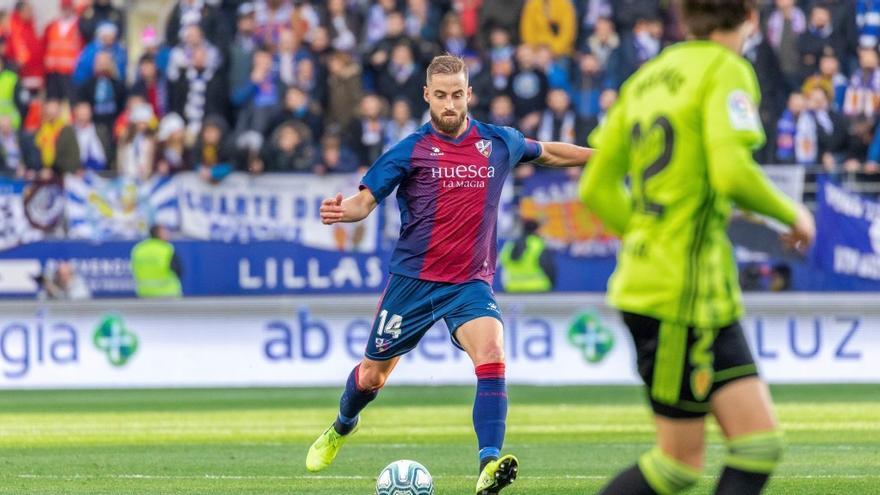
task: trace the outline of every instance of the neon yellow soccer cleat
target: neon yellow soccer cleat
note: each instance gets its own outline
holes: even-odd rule
[[[514,456],[509,454],[488,463],[483,469],[479,477],[476,488],[476,495],[490,495],[497,494],[504,488],[511,484],[516,478],[518,470],[518,459]]]
[[[308,471],[315,472],[321,471],[330,465],[334,460],[345,441],[359,429],[359,422],[348,435],[341,435],[335,431],[333,424],[319,436],[311,446],[307,455],[306,464]]]

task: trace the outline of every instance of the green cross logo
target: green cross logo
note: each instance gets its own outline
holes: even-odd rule
[[[110,315],[105,317],[96,329],[93,336],[93,344],[100,350],[106,353],[111,364],[118,367],[125,365],[130,358],[135,354],[138,346],[138,340],[135,334],[127,330],[121,318],[115,315]]]
[[[584,312],[576,316],[569,327],[568,334],[568,340],[571,345],[580,349],[585,360],[590,363],[600,363],[604,358],[612,349],[614,345],[614,335],[608,328],[604,326],[598,316],[588,312]]]

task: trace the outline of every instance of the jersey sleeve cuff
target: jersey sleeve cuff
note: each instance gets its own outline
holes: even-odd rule
[[[526,138],[525,141],[524,152],[522,157],[521,162],[527,162],[535,160],[540,157],[543,151],[541,143],[538,141]]]

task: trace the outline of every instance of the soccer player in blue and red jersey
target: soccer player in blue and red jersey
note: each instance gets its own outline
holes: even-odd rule
[[[431,121],[380,156],[363,178],[359,193],[344,199],[341,193],[324,201],[320,210],[323,223],[356,222],[365,218],[396,187],[401,213],[400,237],[390,263],[391,276],[379,306],[363,361],[353,369],[347,382],[336,421],[311,445],[306,462],[309,471],[320,471],[332,462],[346,438],[357,429],[359,413],[375,398],[402,355],[413,349],[428,329],[440,318],[446,321],[453,343],[465,351],[474,363],[478,386],[472,415],[479,446],[480,473],[476,488],[476,494],[496,494],[515,479],[519,461],[512,455],[500,455],[506,428],[507,400],[501,314],[491,288],[496,265],[496,224],[502,187],[509,172],[519,163],[530,162],[552,167],[582,167],[592,155],[591,149],[563,143],[532,141],[513,128],[484,124],[467,116],[471,92],[465,63],[454,55],[435,56],[428,68],[424,97],[430,108]]]

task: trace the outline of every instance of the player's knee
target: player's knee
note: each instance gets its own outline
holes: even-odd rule
[[[778,430],[766,431],[748,434],[731,439],[727,443],[728,452],[725,465],[742,471],[766,474],[770,474],[776,467],[781,459],[784,448],[784,434]]]
[[[697,482],[701,474],[701,470],[663,453],[659,447],[655,448],[641,456],[638,463],[640,471],[653,489],[659,494],[674,494],[686,489]]]
[[[474,365],[477,366],[485,364],[499,363],[503,364],[505,361],[505,355],[502,347],[493,345],[477,351],[474,356]]]
[[[357,383],[358,388],[365,390],[376,390],[380,389],[384,386],[389,374],[373,367],[367,367],[361,366],[358,372]]]

